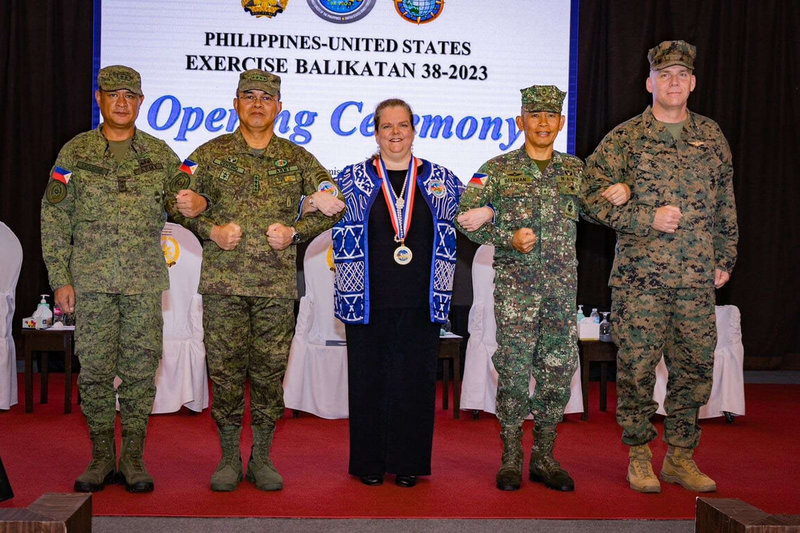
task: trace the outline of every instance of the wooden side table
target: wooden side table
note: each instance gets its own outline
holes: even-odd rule
[[[461,383],[460,376],[461,372],[460,367],[460,345],[462,341],[462,337],[451,334],[445,337],[440,337],[440,343],[438,359],[442,360],[443,368],[443,392],[442,401],[443,409],[448,409],[449,395],[449,371],[450,367],[449,363],[452,359],[453,365],[453,401],[454,411],[453,415],[455,419],[460,419],[460,393]]]
[[[607,371],[608,363],[616,361],[616,357],[617,349],[614,343],[594,340],[579,340],[579,353],[581,369],[581,382],[583,402],[583,412],[581,419],[588,420],[588,406],[589,376],[591,363],[595,362],[599,362],[601,366],[600,399],[600,411],[606,411],[607,405]]]
[[[44,404],[48,403],[48,373],[46,352],[53,351],[62,351],[65,355],[65,363],[64,367],[65,381],[64,389],[65,397],[64,413],[71,413],[72,373],[72,364],[74,341],[74,330],[67,330],[63,329],[57,330],[50,329],[46,330],[22,329],[22,335],[24,347],[25,371],[25,412],[33,412],[33,375],[32,360],[34,352],[40,352],[40,368],[41,380],[40,403]]]

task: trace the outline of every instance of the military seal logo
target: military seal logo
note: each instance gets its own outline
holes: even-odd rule
[[[429,23],[438,17],[442,12],[444,5],[444,0],[393,0],[395,8],[398,14],[406,20],[413,23],[420,24]]]
[[[329,22],[341,24],[354,22],[363,18],[372,10],[377,0],[307,0],[309,6],[316,15]]]

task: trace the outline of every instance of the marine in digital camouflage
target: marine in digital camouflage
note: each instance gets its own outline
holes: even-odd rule
[[[83,409],[92,435],[113,429],[116,397],[113,387],[114,375],[122,378],[119,394],[123,427],[136,432],[144,432],[155,393],[154,378],[161,352],[162,333],[161,292],[169,287],[169,281],[161,244],[161,233],[174,192],[169,189],[169,181],[179,165],[179,159],[164,142],[136,129],[129,150],[119,164],[112,155],[100,126],[95,130],[79,134],[63,147],[57,158],[41,204],[41,227],[42,249],[52,290],[71,284],[76,290],[76,351],[82,366],[79,381]]]
[[[491,204],[496,214],[495,222],[486,224],[475,232],[461,231],[476,243],[495,245],[495,309],[498,327],[498,349],[492,359],[498,372],[497,414],[503,427],[517,427],[530,412],[540,427],[554,427],[561,418],[570,395],[569,384],[577,364],[577,335],[574,312],[577,283],[575,244],[578,218],[581,210],[579,196],[583,164],[578,158],[554,151],[550,163],[542,174],[524,147],[497,157],[484,164],[476,175],[486,175],[479,186],[474,178],[462,196],[459,213]],[[523,254],[514,249],[511,243],[514,232],[523,227],[530,227],[538,238],[531,253]],[[529,383],[532,375],[537,383],[533,397],[529,397]]]
[[[714,269],[730,273],[735,265],[738,230],[732,178],[733,172],[730,150],[720,128],[714,121],[690,111],[678,140],[655,118],[649,106],[642,114],[618,126],[605,137],[588,160],[582,188],[586,204],[593,217],[617,231],[616,253],[609,284],[613,289],[613,310],[618,356],[618,420],[623,429],[623,441],[630,445],[644,444],[656,436],[649,417],[657,410],[651,397],[654,369],[664,351],[670,374],[666,405],[665,440],[674,446],[695,447],[700,435],[696,411],[709,398],[715,341],[714,302]],[[657,207],[675,205],[683,213],[678,228],[673,234],[656,231],[652,226]],[[633,193],[630,202],[620,207],[611,206],[599,196],[609,180],[627,183]]]
[[[332,226],[340,217],[329,218],[316,211],[295,222],[301,198],[317,191],[321,187],[335,186],[327,170],[306,150],[280,137],[273,136],[263,154],[254,153],[238,129],[233,133],[215,138],[196,149],[188,159],[198,165],[192,178],[192,189],[210,198],[212,207],[192,220],[178,216],[174,219],[196,232],[203,242],[203,264],[199,290],[201,294],[220,294],[295,299],[297,295],[296,280],[296,246],[290,246],[280,251],[272,250],[267,241],[266,228],[276,222],[295,228],[304,242]],[[242,230],[242,240],[234,250],[225,251],[209,238],[213,225],[223,225],[234,221]]]

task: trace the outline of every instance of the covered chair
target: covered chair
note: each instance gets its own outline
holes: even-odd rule
[[[474,301],[469,316],[469,328],[470,336],[467,346],[464,374],[461,391],[461,409],[480,410],[496,414],[496,398],[498,375],[492,362],[492,357],[497,349],[495,316],[494,309],[494,276],[493,261],[494,247],[490,245],[483,245],[478,248],[473,261],[472,272]],[[570,398],[564,413],[583,413],[582,394],[579,366],[572,377]],[[531,394],[535,387],[535,380],[531,378],[530,388]]]
[[[745,415],[745,404],[743,374],[744,350],[742,340],[740,310],[733,305],[715,307],[717,335],[717,343],[714,354],[713,381],[709,401],[699,409],[699,418],[710,418],[724,416],[730,420],[735,415]],[[665,415],[664,402],[667,390],[668,372],[663,356],[656,368],[656,381],[653,398],[659,405],[657,413]]]
[[[334,275],[331,248],[331,229],[316,237],[308,246],[304,259],[305,295],[301,298],[295,331],[283,384],[285,407],[306,412],[328,419],[347,418],[349,414],[348,403],[348,374],[344,324],[334,317],[334,304],[333,293]]]
[[[202,260],[202,246],[194,234],[180,225],[167,222],[162,232],[162,245],[169,268],[170,288],[162,293],[163,335],[163,354],[156,376],[157,391],[152,413],[176,412],[183,406],[198,412],[207,407],[209,402],[208,380],[203,339],[203,317],[202,296],[197,293]]]
[[[15,310],[15,292],[21,268],[23,253],[20,242],[11,230],[4,223],[0,222],[0,248],[3,252],[0,256],[0,409],[5,410],[18,403],[18,388],[16,366],[16,353],[14,341],[12,335],[12,323]]]

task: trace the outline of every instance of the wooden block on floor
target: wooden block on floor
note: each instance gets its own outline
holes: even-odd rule
[[[771,515],[749,504],[737,499],[707,498],[697,498],[695,528],[695,533],[800,533],[800,515]]]
[[[44,533],[57,532],[78,533],[91,532],[91,521],[92,517],[91,494],[72,493],[68,494],[46,493],[25,509],[0,509],[0,533]]]

